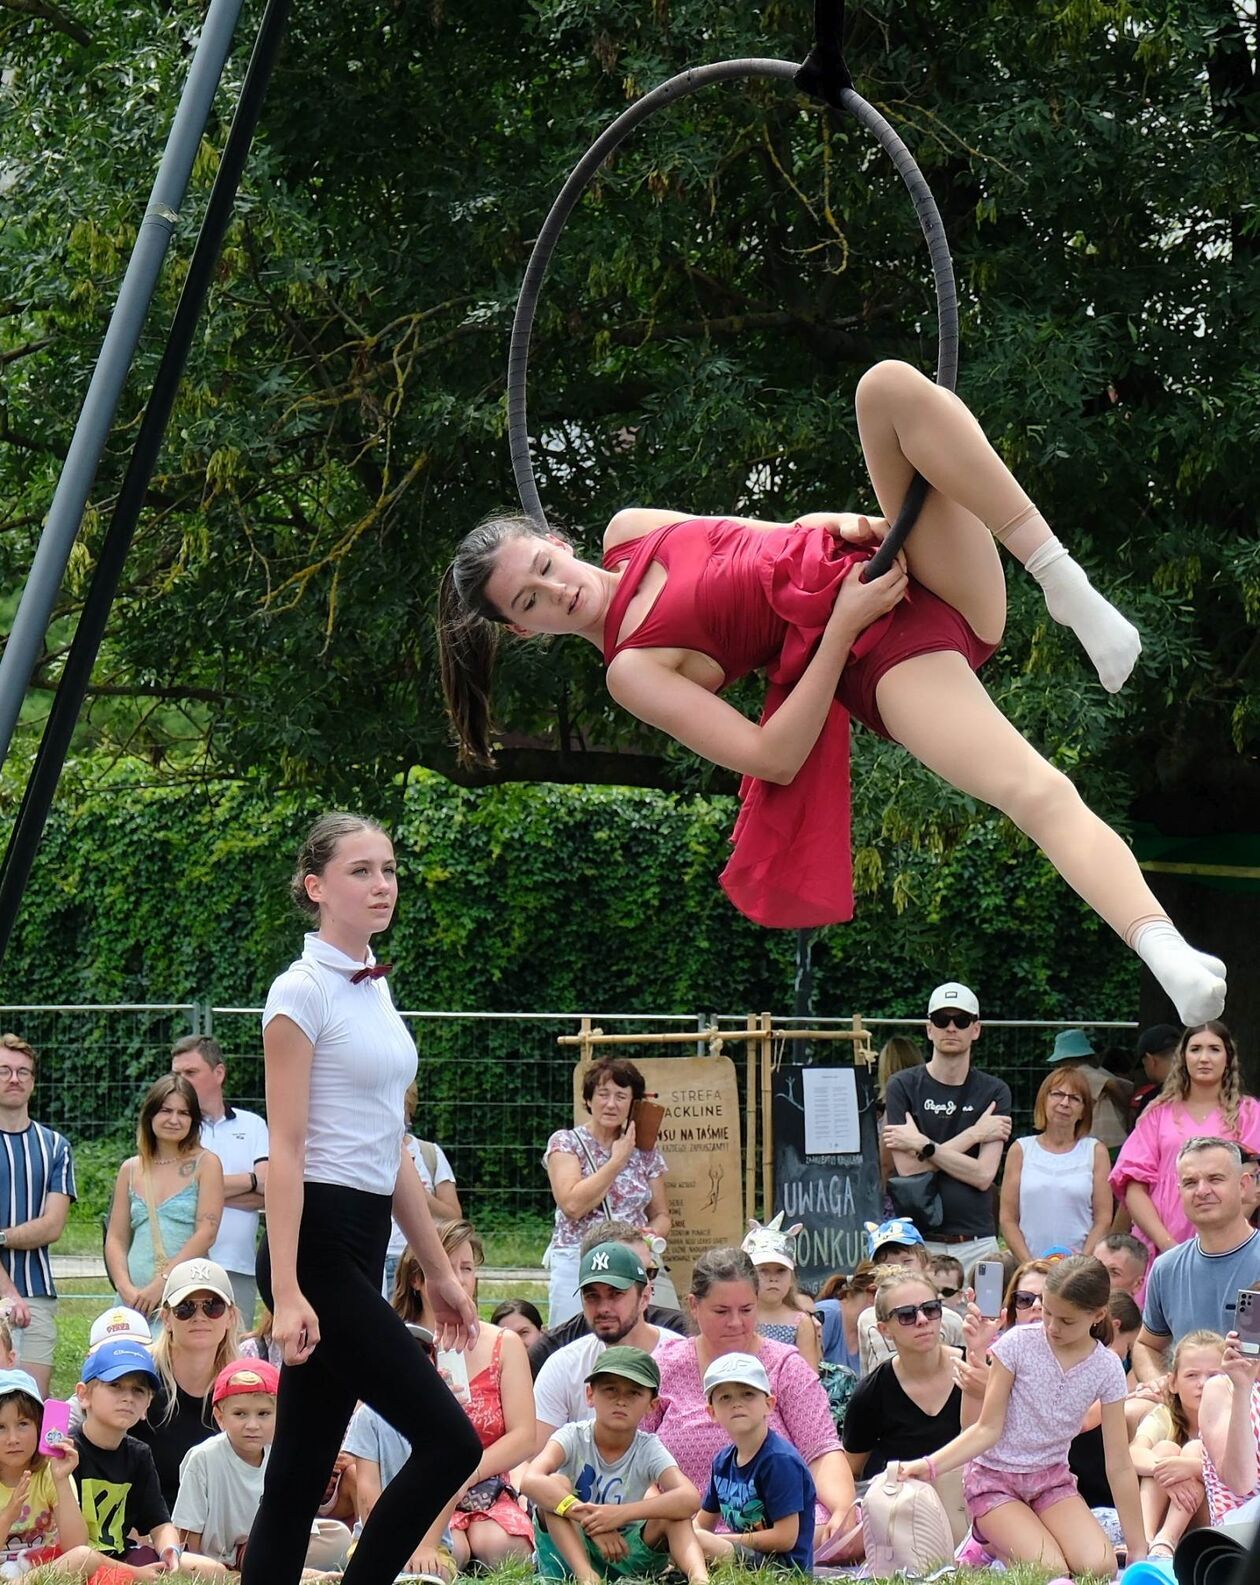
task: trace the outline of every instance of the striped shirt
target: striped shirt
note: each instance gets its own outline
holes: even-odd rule
[[[0,1131],[0,1225],[9,1230],[43,1215],[49,1192],[76,1198],[71,1148],[64,1136],[37,1122],[32,1122],[21,1132]],[[24,1298],[56,1298],[48,1247],[26,1250],[0,1249],[0,1258],[19,1295]]]

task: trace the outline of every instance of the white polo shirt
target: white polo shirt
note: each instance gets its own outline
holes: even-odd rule
[[[245,1109],[234,1109],[229,1106],[224,1117],[214,1121],[203,1115],[200,1133],[200,1143],[219,1158],[225,1175],[253,1172],[268,1157],[268,1133],[265,1119]],[[218,1236],[208,1256],[230,1273],[254,1274],[259,1212],[224,1207]]]
[[[385,977],[352,982],[352,976],[365,967],[313,933],[305,935],[303,955],[272,983],[263,1015],[264,1031],[275,1016],[284,1015],[299,1027],[315,1047],[310,1080],[304,1179],[391,1197],[401,1163],[405,1092],[417,1073],[415,1042],[395,1009]],[[369,951],[367,967],[376,962]]]

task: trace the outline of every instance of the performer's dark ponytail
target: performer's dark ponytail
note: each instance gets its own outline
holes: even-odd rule
[[[524,516],[503,516],[488,518],[461,540],[454,559],[442,576],[438,598],[437,635],[441,680],[447,711],[457,739],[459,765],[493,765],[492,680],[502,629],[509,621],[490,601],[485,590],[501,546],[510,539],[540,534],[539,524]]]

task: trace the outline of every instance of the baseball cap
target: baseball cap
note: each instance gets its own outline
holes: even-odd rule
[[[651,1355],[642,1349],[625,1345],[618,1345],[606,1349],[597,1359],[584,1380],[590,1382],[601,1376],[614,1375],[650,1389],[654,1394],[659,1391],[660,1383],[659,1368]]]
[[[216,1294],[230,1304],[234,1304],[235,1300],[230,1278],[222,1266],[206,1258],[196,1258],[175,1264],[167,1278],[161,1300],[163,1306],[173,1306],[192,1293],[205,1290]]]
[[[128,1374],[142,1374],[157,1383],[159,1379],[157,1370],[149,1350],[137,1343],[123,1339],[108,1339],[87,1355],[83,1368],[81,1380],[85,1383],[97,1380],[113,1382]]]
[[[721,1384],[737,1383],[749,1386],[767,1395],[771,1396],[771,1387],[767,1373],[761,1361],[755,1356],[747,1353],[734,1352],[718,1356],[704,1373],[703,1390],[707,1401]]]
[[[927,1011],[929,1016],[938,1009],[949,1008],[967,1012],[978,1018],[980,1011],[978,1001],[974,993],[967,987],[959,982],[950,981],[939,986],[931,993]]]
[[[32,1398],[38,1403],[43,1404],[43,1396],[34,1378],[27,1372],[20,1369],[0,1370],[0,1399],[19,1391]]]
[[[253,1393],[276,1395],[279,1387],[279,1370],[266,1360],[238,1359],[224,1366],[215,1379],[212,1392],[212,1404],[216,1404],[232,1396]]]
[[[152,1333],[147,1319],[137,1310],[122,1306],[114,1306],[96,1318],[92,1324],[89,1336],[89,1351],[109,1339],[125,1339],[149,1348],[152,1343]]]
[[[633,1250],[623,1244],[609,1241],[596,1245],[583,1256],[579,1268],[577,1292],[589,1284],[602,1283],[623,1291],[636,1284],[647,1284],[648,1278],[641,1259]]]
[[[1171,1051],[1179,1044],[1182,1032],[1179,1027],[1168,1024],[1157,1024],[1140,1032],[1136,1040],[1135,1055],[1139,1060],[1150,1054],[1163,1055]]]
[[[873,1259],[876,1251],[884,1245],[893,1244],[904,1246],[925,1246],[924,1237],[912,1220],[905,1218],[894,1218],[879,1225],[868,1222],[865,1226],[868,1257]]]

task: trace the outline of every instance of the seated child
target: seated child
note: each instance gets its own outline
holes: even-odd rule
[[[708,1580],[707,1568],[691,1521],[699,1506],[699,1495],[657,1436],[639,1430],[640,1421],[655,1407],[660,1383],[659,1368],[650,1353],[626,1345],[605,1349],[586,1378],[586,1397],[595,1419],[558,1426],[522,1480],[522,1490],[538,1507],[535,1528],[539,1574],[550,1580],[576,1579],[580,1585],[593,1585],[603,1580],[661,1575],[672,1562],[696,1585]],[[653,1485],[659,1494],[646,1495]]]
[[[181,1463],[179,1491],[172,1516],[185,1546],[238,1570],[262,1496],[265,1465],[274,1434],[279,1371],[266,1360],[246,1359],[228,1363],[218,1374],[212,1388],[213,1415],[221,1433],[189,1449]],[[351,1537],[349,1529],[334,1522],[324,1522],[318,1535],[313,1531],[307,1566],[343,1568]]]
[[[810,1471],[795,1446],[769,1428],[768,1420],[775,1402],[764,1366],[753,1354],[732,1353],[719,1356],[706,1370],[703,1383],[709,1415],[733,1441],[714,1456],[710,1484],[695,1524],[707,1559],[737,1562],[747,1568],[777,1565],[810,1574],[813,1569],[815,1487]],[[730,1535],[712,1533],[720,1519],[731,1529]]]
[[[132,1341],[109,1339],[99,1344],[86,1358],[76,1394],[84,1412],[82,1424],[72,1437],[77,1451],[81,1503],[87,1530],[89,1568],[113,1564],[108,1577],[154,1578],[180,1568],[220,1577],[226,1572],[222,1565],[206,1557],[185,1552],[162,1497],[151,1449],[127,1433],[146,1414],[159,1380],[150,1351]],[[134,1545],[128,1538],[133,1531],[153,1544]]]
[[[78,1461],[73,1445],[67,1442],[59,1457],[46,1456],[38,1451],[43,1401],[36,1380],[22,1369],[0,1368],[0,1565],[10,1566],[5,1572],[37,1580],[46,1576],[40,1565],[59,1558],[58,1570],[86,1563],[87,1530],[78,1502],[73,1475]]]
[[[968,1298],[963,1265],[954,1256],[933,1254],[929,1262],[929,1273],[937,1284],[940,1295],[947,1307],[965,1317]]]

